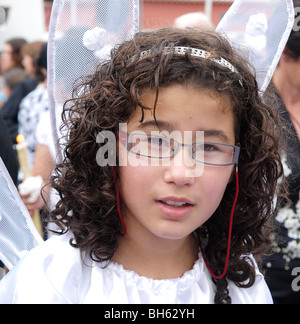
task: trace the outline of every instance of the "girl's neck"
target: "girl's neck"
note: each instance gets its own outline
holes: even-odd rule
[[[299,113],[299,118],[300,116],[300,87],[297,86],[292,83],[288,75],[279,65],[274,74],[273,78],[273,82],[286,107],[288,111],[293,113],[297,111],[297,116]]]
[[[130,236],[130,230],[125,237],[120,238],[118,248],[112,260],[113,261],[123,265],[124,269],[136,272],[138,275],[154,279],[169,279],[181,277],[186,271],[191,270],[195,262],[198,258],[198,253],[197,242],[193,235],[192,235],[180,240],[168,240],[157,238],[151,240],[144,237],[140,239],[136,236]]]

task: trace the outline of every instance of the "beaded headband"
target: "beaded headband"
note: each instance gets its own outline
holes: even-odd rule
[[[204,50],[190,47],[181,47],[183,46],[169,47],[168,46],[163,49],[163,53],[166,54],[173,52],[174,55],[185,55],[188,53],[192,56],[210,60],[228,69],[232,72],[237,74],[240,76],[239,81],[240,84],[243,88],[243,85],[242,78],[236,68],[229,62],[223,58],[222,57],[218,58],[214,58],[211,53]],[[149,50],[141,51],[139,59],[141,59],[150,55],[153,54],[152,49]],[[136,57],[135,55],[134,60]]]
[[[204,59],[208,59],[230,70],[235,73],[238,73],[237,69],[230,63],[222,57],[218,58],[213,58],[211,53],[204,50],[194,48],[190,47],[185,47],[178,46],[174,47],[166,47],[162,50],[164,54],[168,54],[172,52],[176,55],[184,55],[188,53],[192,56],[199,57]],[[151,50],[142,51],[140,54],[140,59],[144,57],[148,56],[152,54],[152,50],[150,49]]]

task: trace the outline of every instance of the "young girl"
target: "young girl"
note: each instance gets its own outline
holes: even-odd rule
[[[73,100],[66,105],[64,114],[68,135],[64,162],[58,166],[52,185],[59,192],[60,200],[52,214],[55,223],[61,228],[63,235],[53,238],[34,250],[11,271],[0,286],[0,302],[11,303],[228,303],[273,303],[269,292],[254,260],[269,248],[270,220],[273,215],[273,202],[278,178],[283,176],[276,134],[279,128],[272,110],[264,104],[258,91],[256,81],[244,59],[232,49],[229,43],[215,32],[203,32],[191,30],[161,29],[137,34],[133,40],[125,42],[113,51],[111,60],[100,65],[95,73],[79,86]],[[116,147],[109,137],[104,134],[115,134]],[[118,164],[112,163],[115,153]]]

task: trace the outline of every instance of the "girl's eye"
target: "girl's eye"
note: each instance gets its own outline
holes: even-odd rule
[[[206,143],[202,143],[202,144],[197,145],[195,151],[200,152],[198,151],[211,152],[219,151],[219,149],[217,145],[210,144]]]
[[[170,141],[168,139],[161,137],[149,137],[148,140],[151,144],[158,146],[169,146]]]
[[[208,152],[219,151],[219,149],[217,145],[209,144],[204,143],[203,146],[202,150],[205,150],[203,151]]]

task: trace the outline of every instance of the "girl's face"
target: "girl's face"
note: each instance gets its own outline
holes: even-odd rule
[[[188,171],[196,166],[191,165],[190,151],[185,147],[180,147],[178,152],[168,165],[153,165],[149,162],[147,166],[143,165],[135,166],[129,164],[125,166],[120,166],[120,190],[123,203],[123,214],[125,221],[128,235],[134,235],[140,239],[155,238],[177,240],[185,238],[209,219],[215,211],[220,203],[227,185],[231,178],[233,166],[212,166],[204,165],[204,171],[201,176],[191,177]],[[169,86],[160,90],[156,111],[157,122],[162,126],[160,130],[166,130],[169,134],[174,131],[179,131],[185,143],[185,131],[192,132],[194,142],[196,131],[204,131],[205,141],[235,145],[234,120],[232,108],[228,98],[222,98],[207,91],[186,86]],[[152,110],[145,110],[144,121],[140,122],[142,115],[141,109],[137,109],[127,125],[128,134],[134,131],[142,131],[148,134],[159,129],[155,124]],[[149,91],[143,93],[142,100],[146,106],[153,107],[155,99],[155,92]],[[134,153],[128,152],[128,159]],[[126,150],[122,144],[120,150]],[[185,158],[186,153],[189,157]]]

